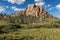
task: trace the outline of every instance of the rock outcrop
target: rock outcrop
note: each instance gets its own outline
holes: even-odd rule
[[[35,4],[31,4],[30,7],[26,8],[23,12],[23,14],[26,14],[27,16],[31,15],[29,16],[34,16],[42,18],[51,17],[51,18],[55,18],[55,17],[49,14],[47,14],[49,13],[45,11],[42,7],[34,5]]]
[[[1,15],[0,14],[0,19],[8,19],[18,17],[16,18],[20,17],[21,14],[25,14],[25,16],[26,16],[29,17],[27,16],[32,17],[33,16],[39,19],[36,20],[43,21],[49,19],[55,19],[57,18],[51,15],[42,8],[42,7],[34,5],[35,4],[31,4],[30,6],[21,12],[16,13],[9,15],[3,15],[5,16]]]
[[[33,4],[30,5],[30,6],[23,11],[18,13],[16,13],[10,16],[19,16],[19,14],[26,14],[28,16],[34,16],[42,18],[40,19],[47,18],[55,18],[55,17],[49,14],[48,15],[48,11],[47,13],[41,6],[37,6]]]

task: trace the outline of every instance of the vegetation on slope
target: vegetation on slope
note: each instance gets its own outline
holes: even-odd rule
[[[39,17],[27,16],[23,14],[19,15],[21,16],[14,17],[7,19],[1,19],[0,22],[0,40],[60,40],[60,30],[59,32],[60,28],[59,30],[60,26],[60,19],[47,19],[49,18],[43,19],[43,21],[40,20]]]

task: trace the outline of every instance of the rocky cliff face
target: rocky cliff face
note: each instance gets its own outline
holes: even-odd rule
[[[18,16],[20,13],[25,14],[28,16],[34,16],[42,18],[48,18],[46,17],[51,18],[55,18],[55,17],[49,14],[47,14],[49,13],[45,11],[42,7],[34,5],[35,4],[31,4],[30,6],[23,11],[19,13],[17,13],[13,15],[10,16]]]
[[[48,14],[48,12],[45,11],[42,7],[39,6],[36,6],[37,5],[31,4],[29,7],[24,10],[24,11],[21,12],[18,12],[19,13],[11,14],[11,15],[5,15],[5,16],[0,15],[0,19],[5,19],[5,20],[13,19],[13,18],[20,18],[21,16],[20,16],[21,14],[25,14],[26,17],[25,19],[27,20],[26,18],[28,18],[29,19],[28,17],[34,18],[32,16],[36,17],[37,19],[34,19],[36,21],[38,20],[38,23],[39,21],[45,21],[49,19],[56,19],[56,17],[53,16],[52,15]],[[24,19],[24,18],[23,18]],[[29,21],[29,20],[28,21]]]
[[[55,17],[49,14],[47,14],[49,13],[45,11],[42,7],[34,5],[35,4],[31,4],[30,7],[26,8],[23,12],[23,14],[26,14],[27,16],[31,15],[29,16],[34,16],[42,18],[51,17],[51,18],[55,18]]]

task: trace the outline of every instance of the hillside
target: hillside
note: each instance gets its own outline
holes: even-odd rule
[[[44,10],[41,6],[37,6],[33,4],[30,5],[30,6],[21,12],[19,12],[9,15],[2,15],[1,13],[0,18],[5,19],[9,19],[13,17],[14,17],[14,18],[19,16],[22,15],[23,16],[24,15],[28,17],[31,16],[32,17],[36,17],[40,19],[42,21],[46,19],[51,19],[49,18],[54,19],[56,19],[56,17],[55,17]]]
[[[43,7],[38,6],[31,4],[33,5],[31,5],[23,11],[21,12],[16,13],[9,15],[2,15],[4,14],[0,15],[0,40],[60,40],[60,19],[57,18],[52,15],[51,15],[42,8]]]
[[[52,15],[51,15],[42,8],[42,7],[34,5],[35,4],[31,4],[30,6],[23,11],[18,13],[16,13],[10,16],[19,16],[19,14],[25,14],[27,16],[34,16],[42,18],[48,18],[46,17],[52,18],[56,18]]]
[[[55,17],[44,10],[42,7],[34,5],[35,4],[31,4],[30,6],[21,12],[15,13],[8,16],[8,17],[10,21],[14,20],[13,23],[16,22],[16,23],[21,23],[23,20],[24,25],[26,23],[34,23],[42,21],[47,21],[51,19],[56,19],[56,17]],[[5,19],[7,17],[6,15]],[[19,22],[17,22],[17,21],[18,21]]]

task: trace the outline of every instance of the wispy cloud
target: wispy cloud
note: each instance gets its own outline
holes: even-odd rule
[[[9,8],[9,6],[4,6],[7,8]]]
[[[57,4],[55,8],[60,11],[60,4]]]
[[[56,8],[52,7],[48,9],[50,11]]]
[[[53,5],[48,4],[43,6],[45,7],[44,8],[50,11],[56,8],[51,6]]]
[[[53,5],[48,4],[43,6],[45,7],[43,8],[48,8],[52,6]]]
[[[15,7],[14,5],[13,7],[10,7],[15,11],[23,11],[25,9]]]
[[[35,0],[36,4],[35,2],[35,5],[42,6],[46,3],[42,0]]]
[[[0,6],[0,13],[5,11],[5,8],[2,6]]]
[[[25,2],[25,0],[5,0],[13,4],[21,4]]]
[[[60,10],[60,4],[58,4],[57,3],[56,8]]]
[[[41,1],[40,2],[44,0],[35,0],[35,2]]]

